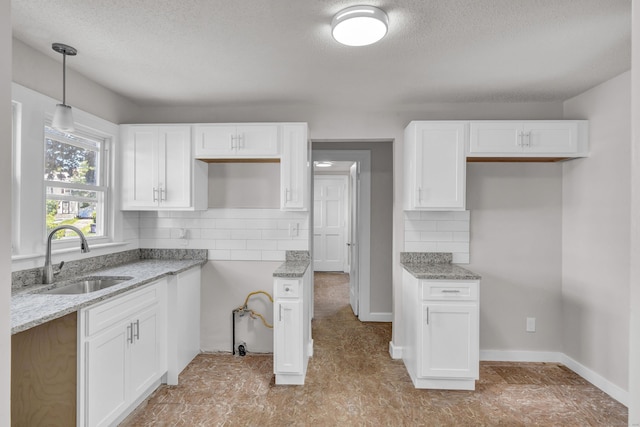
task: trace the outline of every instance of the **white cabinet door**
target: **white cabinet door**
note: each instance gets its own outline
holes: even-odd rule
[[[125,323],[119,323],[95,336],[84,343],[86,349],[85,386],[87,401],[85,413],[85,421],[78,425],[97,426],[108,426],[128,406],[127,382],[128,368],[126,361],[126,356],[128,351],[127,330]]]
[[[523,131],[525,138],[525,146],[524,151],[534,153],[570,153],[578,151],[578,124],[575,122],[524,122]]]
[[[309,202],[310,162],[308,158],[307,124],[292,124],[290,125],[284,125],[282,131],[283,135],[281,163],[281,210],[308,210]]]
[[[248,124],[246,125],[238,125],[236,129],[237,139],[237,155],[242,156],[276,156],[279,154],[278,145],[278,125],[274,124]]]
[[[211,125],[203,125],[195,126],[194,130],[195,136],[195,144],[194,148],[196,157],[227,157],[235,153],[236,137],[236,125],[221,125],[213,124]]]
[[[423,303],[421,315],[422,331],[420,347],[421,355],[418,373],[419,377],[440,378],[476,378],[478,374],[478,309],[476,304],[445,304]]]
[[[191,156],[190,129],[187,127],[161,127],[159,130],[159,167],[158,165],[159,175],[160,201],[159,206],[167,208],[185,208],[191,206],[191,181],[192,173],[191,166],[193,161]]]
[[[405,210],[465,210],[466,171],[465,144],[467,132],[467,125],[463,122],[412,122],[405,131],[405,167],[408,173],[405,191]]]
[[[250,158],[263,157],[277,157],[279,153],[278,124],[203,124],[194,126],[195,157],[205,159],[246,157]]]
[[[129,374],[130,384],[130,388],[135,396],[139,396],[143,393],[162,375],[160,362],[161,360],[161,332],[162,334],[161,319],[159,313],[159,306],[156,304],[141,312],[131,322],[133,341],[130,352],[130,370]]]
[[[302,302],[298,300],[290,301],[277,301],[274,307],[275,311],[274,350],[274,363],[276,374],[281,373],[290,373],[299,374],[303,372],[303,331]]]
[[[481,122],[470,122],[470,153],[517,153],[522,152],[523,148],[522,143],[522,137],[523,129],[522,122],[502,121],[485,121]]]
[[[122,187],[122,209],[156,207],[158,203],[158,128],[154,126],[127,127],[123,133],[122,144],[123,163],[122,174],[123,178]]]

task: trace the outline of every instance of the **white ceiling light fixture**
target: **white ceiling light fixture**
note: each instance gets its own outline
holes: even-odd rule
[[[52,125],[53,128],[63,132],[73,132],[75,128],[72,114],[72,110],[70,106],[66,105],[66,56],[74,56],[77,54],[77,50],[70,46],[60,43],[53,43],[51,48],[55,51],[63,55],[63,94],[62,103],[57,105],[53,116]]]
[[[315,162],[315,166],[317,167],[324,168],[332,167],[333,166],[333,162],[327,161],[321,161],[319,162]]]
[[[388,17],[384,11],[378,8],[371,6],[354,6],[342,10],[335,15],[332,21],[332,34],[335,40],[342,44],[350,46],[366,46],[377,42],[383,38],[386,34],[388,29]]]

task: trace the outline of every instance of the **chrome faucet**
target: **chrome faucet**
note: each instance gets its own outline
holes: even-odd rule
[[[43,284],[49,284],[53,282],[54,275],[53,268],[51,261],[51,253],[52,239],[55,233],[63,229],[68,229],[74,231],[80,238],[80,248],[82,253],[91,252],[87,241],[81,230],[74,226],[68,225],[62,225],[53,229],[49,234],[47,239],[47,243],[45,259],[45,263],[43,269]]]

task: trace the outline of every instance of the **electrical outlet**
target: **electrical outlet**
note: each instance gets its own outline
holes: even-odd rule
[[[526,332],[536,332],[536,318],[532,317],[528,317],[527,319],[526,317]]]

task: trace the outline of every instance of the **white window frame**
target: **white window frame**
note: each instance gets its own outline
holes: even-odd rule
[[[43,224],[45,239],[49,232],[46,225],[46,202],[48,198],[47,187],[67,188],[101,192],[102,196],[98,198],[97,208],[101,215],[102,236],[85,236],[90,243],[97,244],[113,242],[112,218],[113,210],[111,203],[111,197],[113,182],[111,175],[111,164],[113,160],[111,154],[112,137],[101,132],[92,129],[75,122],[76,131],[68,133],[79,137],[97,141],[100,143],[97,185],[91,185],[48,180],[43,179],[45,192],[42,203],[44,219]],[[52,240],[54,250],[77,246],[77,237],[66,239]],[[85,199],[81,197],[63,197],[55,197],[60,200],[96,202],[92,199]],[[43,128],[43,151],[46,151],[46,142],[47,136],[46,129]],[[71,141],[66,141],[60,137],[60,142],[72,145],[82,145]],[[51,124],[48,119],[44,124],[51,128]]]

